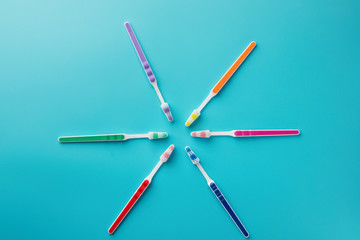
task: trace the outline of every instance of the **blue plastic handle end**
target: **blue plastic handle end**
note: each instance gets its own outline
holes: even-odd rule
[[[242,223],[233,210],[219,189],[213,181],[210,185],[211,190],[213,191],[215,195],[221,203],[230,216],[237,226],[244,236],[246,238],[250,237],[249,236],[249,234]]]

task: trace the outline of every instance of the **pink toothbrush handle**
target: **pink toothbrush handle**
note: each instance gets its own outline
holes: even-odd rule
[[[140,186],[127,204],[116,219],[111,226],[108,231],[111,235],[113,233],[120,224],[131,209],[143,193],[145,191],[149,184],[150,183],[149,180],[144,180]]]
[[[234,133],[234,137],[243,137],[262,136],[273,136],[292,135],[299,135],[300,131],[298,130],[235,130]]]

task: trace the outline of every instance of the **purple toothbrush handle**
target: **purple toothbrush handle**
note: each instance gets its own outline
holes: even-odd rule
[[[147,75],[150,82],[153,83],[156,81],[155,77],[147,60],[143,51],[142,50],[140,45],[135,35],[134,31],[133,31],[129,22],[125,22],[125,26],[127,31],[134,46],[140,60]]]

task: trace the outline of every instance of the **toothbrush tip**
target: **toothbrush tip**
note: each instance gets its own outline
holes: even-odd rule
[[[190,116],[185,123],[185,126],[189,127],[200,115],[200,110],[199,112],[196,108],[191,114]]]
[[[166,116],[169,122],[173,122],[173,117],[170,109],[168,103],[162,103],[161,106],[161,108]]]
[[[161,156],[160,159],[161,161],[166,162],[172,153],[175,147],[174,144],[171,144]]]
[[[208,130],[204,130],[200,131],[196,131],[191,133],[191,136],[196,137],[206,138],[210,138],[211,134],[212,133]]]
[[[200,160],[190,148],[191,147],[187,146],[186,145],[185,150],[187,153],[193,164],[195,164],[199,163]]]

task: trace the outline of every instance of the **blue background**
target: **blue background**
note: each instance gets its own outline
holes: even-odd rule
[[[360,221],[359,78],[360,5],[358,1],[341,0],[329,1],[208,1],[27,1],[0,0],[0,239],[242,239],[242,235],[213,195],[197,168],[191,164],[184,150],[185,145],[190,145],[200,158],[204,168],[216,182],[249,231],[252,239],[360,239]],[[173,156],[160,170],[147,191],[112,237],[107,229],[142,181],[156,164],[160,155],[171,142],[176,146]],[[166,140],[150,141],[145,139],[114,143],[60,144],[56,138],[68,135],[115,133],[144,133],[149,131],[167,131],[170,136]],[[210,90],[245,48],[253,40],[257,42],[257,47],[220,93],[204,110],[201,116],[189,130],[183,124],[194,108],[198,107]],[[299,137],[197,139],[189,136],[191,130],[274,129],[298,128],[302,131]],[[158,80],[160,88],[173,113],[175,123],[169,123],[161,111],[159,102],[147,79],[123,24],[127,20],[131,23]]]

